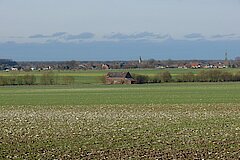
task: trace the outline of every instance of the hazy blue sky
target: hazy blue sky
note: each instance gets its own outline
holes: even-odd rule
[[[29,36],[37,34],[51,34],[57,32],[67,32],[73,34],[77,34],[83,32],[92,32],[100,36],[106,34],[113,32],[129,33],[144,32],[144,31],[171,35],[178,38],[191,33],[200,33],[206,36],[209,36],[221,34],[240,34],[240,0],[0,0],[0,23],[1,21],[0,34],[1,37],[17,36]]]
[[[199,40],[207,40],[211,41],[222,40],[240,40],[240,0],[0,0],[0,43],[10,42],[24,43],[28,42],[41,43],[53,43],[59,42],[78,43],[100,41],[108,41],[112,42],[129,40],[134,41],[146,40],[155,41],[163,41],[171,39],[192,41]],[[9,50],[6,49],[4,53],[5,57]],[[17,55],[17,50],[13,52]],[[155,53],[159,52],[156,49]],[[166,49],[165,53],[168,53]],[[24,55],[21,57],[24,59]]]

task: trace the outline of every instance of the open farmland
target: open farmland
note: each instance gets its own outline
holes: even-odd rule
[[[62,86],[8,86],[0,87],[0,155],[2,159],[92,159],[101,159],[105,158],[114,159],[118,158],[173,159],[240,159],[240,83],[161,83],[159,84],[130,85],[107,85],[93,84]]]
[[[213,69],[173,69],[169,68],[171,69],[131,69],[125,70],[121,69],[115,70],[88,70],[64,71],[59,71],[53,70],[54,75],[58,78],[65,77],[74,77],[75,81],[73,82],[76,84],[102,84],[101,77],[105,75],[110,71],[111,72],[128,72],[128,70],[131,74],[135,74],[146,75],[152,77],[164,71],[169,71],[173,77],[174,78],[180,74],[192,72],[194,74],[196,74],[204,70],[204,71],[211,70],[215,70]],[[0,77],[3,76],[11,76],[15,77],[22,76],[28,74],[36,76],[37,80],[37,84],[38,82],[39,84],[40,76],[49,71],[34,71],[28,72],[20,71],[22,72],[14,71],[8,72],[0,71]],[[226,68],[228,69],[216,69],[222,71],[227,71],[233,73],[239,72],[240,70],[238,69],[230,68]]]

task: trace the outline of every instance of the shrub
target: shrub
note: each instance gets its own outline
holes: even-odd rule
[[[232,73],[226,71],[214,70],[211,70],[207,71],[202,71],[198,74],[197,75],[195,80],[201,82],[218,82],[229,81],[233,81],[238,79],[236,75],[237,74],[233,75]],[[239,81],[240,79],[240,72],[239,74]]]
[[[200,82],[205,82],[209,81],[209,79],[207,75],[207,72],[203,70],[199,72],[195,77],[195,81]]]
[[[240,72],[238,72],[233,75],[233,80],[236,81],[240,81]]]
[[[16,77],[14,76],[8,76],[6,77],[5,77],[7,81],[8,86],[9,85],[13,85],[16,84]]]
[[[140,75],[134,74],[132,75],[138,85],[139,84],[148,83],[149,81],[149,77],[145,75]]]
[[[170,82],[172,79],[172,77],[169,71],[164,71],[159,74],[159,78],[161,81],[162,82]]]
[[[42,73],[44,74],[42,75],[40,80],[40,84],[45,85],[50,85],[57,84],[57,79],[53,72],[44,72],[46,73]]]
[[[26,74],[28,75],[24,75],[23,78],[23,84],[30,85],[31,85],[35,84],[36,80],[36,77],[33,75]]]
[[[1,76],[0,77],[0,86],[6,85],[6,82],[5,77]]]
[[[219,70],[211,70],[206,72],[208,77],[209,77],[209,82],[217,82],[222,81],[221,78],[221,71]]]
[[[23,76],[17,76],[17,84],[20,85],[24,85],[24,83]]]
[[[228,72],[224,71],[226,72],[222,72],[220,76],[221,81],[233,81],[234,79],[234,77],[232,73]]]
[[[156,75],[150,79],[151,83],[160,83],[161,81],[160,76],[158,75]]]
[[[181,74],[177,77],[177,81],[180,82],[194,82],[195,81],[195,77],[193,73],[192,72],[188,72],[188,73]]]

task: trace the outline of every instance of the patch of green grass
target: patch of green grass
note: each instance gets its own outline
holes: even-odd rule
[[[232,83],[166,83],[154,84],[132,85],[95,85],[91,84],[87,85],[58,86],[16,86],[0,87],[0,105],[77,105],[110,104],[186,104],[203,103],[207,104],[222,103],[240,103],[240,83]]]

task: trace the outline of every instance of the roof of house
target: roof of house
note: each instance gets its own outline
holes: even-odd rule
[[[107,77],[114,78],[132,78],[131,74],[128,72],[108,72]]]

